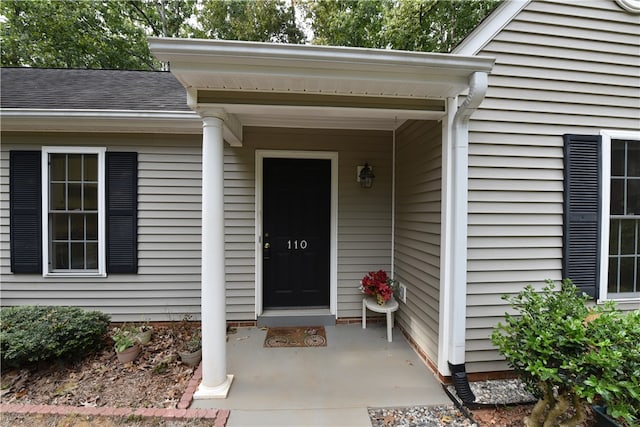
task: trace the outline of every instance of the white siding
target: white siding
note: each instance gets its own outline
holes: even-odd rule
[[[2,305],[37,304],[76,305],[111,313],[113,320],[180,320],[186,313],[198,318],[200,311],[201,201],[201,135],[182,136],[22,134],[3,134],[0,169],[0,269],[2,276]],[[113,151],[135,151],[139,153],[139,273],[135,275],[110,275],[106,278],[44,278],[39,275],[15,275],[10,272],[9,233],[9,149],[38,149],[43,145],[99,145]],[[358,317],[361,313],[359,281],[366,272],[380,268],[389,269],[391,253],[391,132],[380,132],[246,128],[244,148],[225,147],[225,227],[227,320],[253,320],[255,316],[255,149],[336,151],[339,156],[338,271],[338,308],[340,317]],[[366,163],[373,165],[376,177],[373,188],[365,190],[356,182],[356,166]]]
[[[114,321],[167,320],[180,320],[185,314],[200,315],[200,300],[201,136],[81,135],[45,134],[3,134],[0,156],[0,187],[2,220],[0,226],[0,270],[2,278],[2,304],[75,305],[110,313]],[[28,274],[11,274],[10,269],[9,238],[9,150],[39,150],[42,144],[62,146],[104,146],[110,151],[138,151],[139,169],[138,240],[139,274],[112,274],[105,278],[44,278],[40,275]]]
[[[507,308],[500,296],[506,293],[515,293],[528,283],[539,287],[546,278],[561,280],[563,191],[563,133],[597,134],[602,129],[637,130],[640,126],[640,22],[637,16],[626,13],[612,1],[550,2],[533,1],[478,54],[496,58],[496,65],[490,76],[487,97],[470,122],[469,182],[467,370],[471,372],[500,370],[507,368],[488,340],[493,326],[502,319]]]
[[[420,122],[416,121],[407,123],[398,130],[396,136],[396,217],[395,240],[395,278],[407,286],[407,304],[402,304],[398,314],[398,323],[411,335],[418,345],[434,363],[437,363],[439,322],[440,267],[441,195],[442,157],[441,122]]]

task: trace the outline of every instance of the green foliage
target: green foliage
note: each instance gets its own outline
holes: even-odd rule
[[[19,367],[36,362],[59,359],[72,359],[81,358],[93,351],[100,349],[109,324],[110,317],[103,313],[95,311],[87,311],[74,307],[23,306],[19,307],[7,307],[0,309],[0,347],[2,354],[2,362],[4,366]]]
[[[361,1],[329,0],[316,0],[303,3],[307,16],[310,20],[314,35],[313,44],[339,46],[378,48],[386,48],[388,43],[383,32],[385,17],[392,7],[390,0],[365,0]]]
[[[491,336],[493,342],[524,381],[541,399],[527,423],[528,427],[538,425],[540,418],[554,422],[564,417],[566,425],[578,422],[582,415],[584,402],[602,403],[613,417],[632,423],[639,421],[640,395],[640,312],[621,314],[611,303],[589,309],[586,304],[588,297],[580,293],[570,280],[564,280],[559,291],[550,280],[540,292],[529,286],[516,296],[504,296],[519,315],[505,314],[505,323],[498,324]],[[574,406],[575,417],[567,419],[567,408]]]
[[[195,329],[197,330],[193,331],[191,336],[185,344],[184,346],[184,350],[192,353],[197,351],[201,349],[202,345],[201,342],[201,330],[199,329]]]
[[[3,0],[0,4],[0,13],[7,19],[2,25],[1,65],[61,68],[96,68],[153,69],[159,67],[159,63],[152,58],[148,48],[144,29],[135,25],[123,12],[124,1],[110,2],[95,0],[70,0],[66,1],[46,0],[21,1],[17,0]]]
[[[590,403],[598,403],[606,406],[607,412],[613,419],[623,419],[631,425],[640,425],[640,310],[623,314],[614,310],[602,312],[599,316],[595,315],[586,325],[587,332],[586,347],[588,351],[583,352],[575,361],[568,361],[571,368],[576,370],[578,379],[576,386],[576,392]]]
[[[122,352],[128,348],[132,347],[136,344],[137,340],[137,335],[140,331],[134,326],[125,325],[121,328],[114,328],[112,338],[114,342],[115,352]]]
[[[195,37],[234,40],[289,43],[303,43],[305,38],[296,21],[295,12],[292,1],[288,6],[283,0],[256,0],[252,1],[240,0],[227,0],[204,2],[198,18],[201,29],[195,32]]]
[[[499,0],[479,0],[457,1],[427,0],[308,0],[302,3],[314,33],[313,44],[383,48],[413,51],[449,52],[465,37],[499,4]]]

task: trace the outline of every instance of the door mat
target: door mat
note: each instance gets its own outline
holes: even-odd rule
[[[273,327],[268,329],[264,344],[264,347],[326,347],[326,335],[324,326],[316,327]]]

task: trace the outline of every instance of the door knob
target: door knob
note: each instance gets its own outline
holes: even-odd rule
[[[264,249],[270,249],[270,242],[269,244],[268,242],[264,244]]]

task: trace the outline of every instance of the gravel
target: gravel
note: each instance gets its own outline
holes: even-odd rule
[[[464,427],[477,427],[452,401],[452,405],[402,407],[396,408],[368,408],[372,427],[416,427],[439,426]],[[469,383],[476,398],[476,403],[485,404],[511,404],[535,401],[535,397],[526,391],[522,382],[516,379],[507,380],[492,380]],[[449,393],[461,404],[456,394],[454,386],[447,386]]]
[[[484,404],[512,404],[536,401],[537,399],[530,393],[526,390],[524,385],[519,379],[509,379],[507,380],[492,380],[476,382],[470,382],[470,386],[476,398],[475,403]],[[452,386],[448,386],[449,392],[455,395],[455,388]]]

